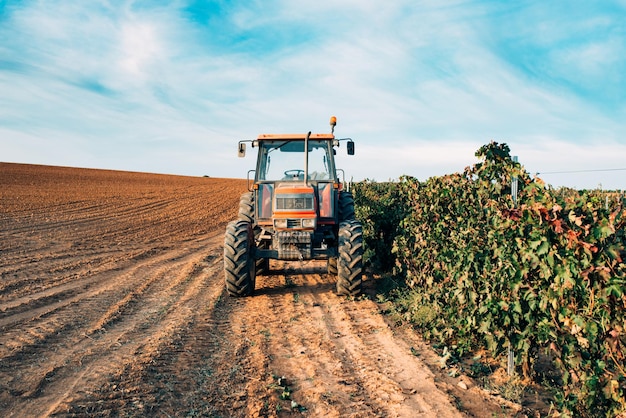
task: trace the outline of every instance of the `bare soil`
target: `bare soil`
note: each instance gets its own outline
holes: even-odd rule
[[[488,394],[463,375],[452,377],[436,370],[438,356],[412,332],[388,325],[375,298],[376,279],[367,276],[364,297],[353,300],[336,296],[334,279],[326,274],[324,262],[271,263],[274,274],[257,278],[257,294],[236,300],[225,293],[223,271],[223,236],[226,223],[236,217],[239,197],[246,189],[246,180],[206,178],[0,163],[0,417],[64,416],[189,416],[239,417],[276,416],[371,417],[455,417],[514,416],[520,409]]]

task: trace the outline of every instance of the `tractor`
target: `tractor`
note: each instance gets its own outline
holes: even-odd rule
[[[270,260],[298,261],[309,260],[325,260],[328,274],[335,276],[338,295],[357,296],[362,290],[363,249],[362,226],[355,218],[354,201],[343,171],[335,167],[335,156],[341,142],[346,142],[347,155],[354,155],[354,142],[351,138],[337,139],[334,134],[337,119],[333,116],[330,121],[331,133],[281,134],[261,134],[254,140],[241,140],[238,145],[238,157],[245,157],[247,142],[254,148],[258,148],[256,169],[248,172],[248,191],[241,196],[238,219],[229,223],[226,229],[224,245],[224,265],[226,288],[230,296],[246,296],[254,293],[256,276],[270,274]]]

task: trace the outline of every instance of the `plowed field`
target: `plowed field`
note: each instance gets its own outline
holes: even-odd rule
[[[231,417],[277,416],[372,417],[414,417],[505,416],[511,412],[463,377],[448,378],[430,370],[428,363],[436,364],[436,356],[413,335],[387,325],[376,303],[367,297],[351,300],[334,295],[335,283],[320,262],[284,263],[272,262],[273,275],[257,278],[257,293],[252,297],[236,299],[226,296],[222,269],[223,235],[226,223],[236,217],[239,197],[247,188],[244,180],[188,177],[0,163],[0,417],[66,416],[208,416]],[[375,280],[368,276],[365,282],[366,293],[374,295]]]

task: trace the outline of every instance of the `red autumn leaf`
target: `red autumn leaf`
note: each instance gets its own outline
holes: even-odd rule
[[[564,231],[562,227],[562,223],[561,220],[557,219],[553,220],[550,223],[556,233],[561,233]]]

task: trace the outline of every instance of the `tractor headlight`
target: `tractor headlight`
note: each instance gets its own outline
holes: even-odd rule
[[[311,218],[309,219],[302,219],[302,227],[305,228],[313,228],[313,230],[316,226],[316,220],[315,218]]]
[[[274,227],[277,228],[287,228],[288,222],[288,220],[286,219],[275,219],[274,222]]]

